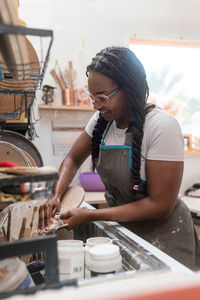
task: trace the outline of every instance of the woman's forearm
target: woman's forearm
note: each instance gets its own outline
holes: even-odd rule
[[[92,210],[89,211],[89,217],[88,217],[90,221],[97,221],[102,220],[106,221],[127,222],[133,222],[151,220],[155,219],[159,219],[167,217],[171,213],[171,209],[166,206],[161,205],[150,199],[150,197],[147,197],[137,201],[119,206],[102,209]]]

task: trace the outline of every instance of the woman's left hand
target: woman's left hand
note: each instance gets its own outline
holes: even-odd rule
[[[81,208],[74,208],[76,209],[69,210],[66,212],[59,215],[56,215],[55,218],[57,220],[62,219],[63,221],[63,223],[67,224],[66,229],[71,230],[73,230],[75,227],[80,225],[90,220],[90,210]]]

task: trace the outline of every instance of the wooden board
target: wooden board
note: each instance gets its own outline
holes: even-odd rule
[[[39,167],[41,168],[35,167],[6,167],[0,168],[0,172],[2,173],[13,174],[20,174],[24,175],[33,174],[49,174],[56,173],[56,171],[54,167],[44,166],[46,167]]]
[[[30,72],[29,67],[29,58],[24,36],[11,34],[0,35],[1,51],[9,71],[13,76],[16,80],[24,79],[28,77]],[[17,11],[15,4],[13,0],[0,0],[0,20],[2,24],[8,25],[19,26],[19,23]]]
[[[29,166],[31,165],[29,160],[27,156],[23,153],[23,151],[14,145],[10,143],[2,141],[0,141],[0,161],[10,161],[20,166]]]
[[[28,159],[30,163],[30,166],[35,167],[37,167],[36,163],[31,155],[24,150],[21,151],[24,153],[24,154]]]
[[[20,134],[17,132],[7,130],[3,130],[1,133],[0,137],[0,141],[3,141],[8,142],[14,145],[22,150],[26,151],[27,153],[31,155],[35,162],[38,167],[42,167],[43,165],[42,157],[41,157],[40,153],[37,148],[32,141],[28,140],[24,135]]]
[[[84,199],[85,193],[83,188],[79,186],[71,186],[73,187],[69,187],[69,188],[64,194],[62,198],[61,205],[61,213],[62,213],[70,209],[76,208],[80,206]]]
[[[0,94],[0,111],[3,112],[10,112],[19,111],[21,108],[21,112],[24,112],[25,108],[25,97],[20,95],[18,95]],[[4,82],[0,83],[0,89],[6,89],[23,90],[28,91],[28,90],[37,88],[39,83],[39,80],[34,80],[36,81],[26,79],[28,80],[4,80]],[[38,56],[30,41],[25,36],[25,41],[29,57],[30,66],[30,73],[36,77],[34,78],[39,78],[40,72],[40,65]],[[30,95],[27,98],[27,108],[32,103],[33,99]],[[3,65],[4,67],[4,73],[9,72],[8,68]],[[4,60],[0,52],[0,61],[4,63]]]

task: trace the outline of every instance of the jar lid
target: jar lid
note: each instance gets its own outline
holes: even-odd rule
[[[111,239],[107,237],[91,237],[93,238],[88,238],[86,241],[86,245],[89,246],[95,246],[101,244],[112,244],[112,239]]]
[[[18,267],[18,265],[20,261],[18,257],[15,257],[11,258],[7,258],[3,260],[0,260],[0,281],[7,277],[8,277],[12,274],[16,274],[15,273]]]
[[[89,250],[89,254],[91,258],[98,260],[110,259],[115,258],[115,257],[120,255],[119,246],[111,244],[100,244],[102,245],[95,246],[90,249]]]
[[[58,240],[57,242],[57,246],[60,247],[82,247],[83,245],[83,241],[79,240]]]

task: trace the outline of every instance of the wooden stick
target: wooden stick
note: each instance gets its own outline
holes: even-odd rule
[[[23,218],[21,227],[18,239],[23,239],[24,238],[24,234],[26,225],[26,218]]]
[[[64,87],[63,84],[59,77],[58,76],[55,70],[53,68],[50,72],[50,73],[54,80],[58,85],[61,89],[65,89],[65,85]]]
[[[60,80],[62,84],[63,87],[66,88],[68,87],[65,79],[59,64],[58,65],[58,60],[56,59],[55,67],[55,71],[56,71],[56,67],[58,67],[58,71],[60,76]]]
[[[7,239],[9,242],[10,238],[10,234],[11,222],[11,210],[9,210],[8,215],[7,231]]]
[[[2,229],[4,237],[4,241],[8,241],[6,231],[5,233],[5,229],[2,225]]]
[[[85,126],[83,126],[77,127],[79,126],[75,127],[71,127],[67,126],[65,127],[54,127],[54,129],[52,130],[56,131],[71,130],[84,130]]]
[[[32,219],[31,218],[30,228],[32,231],[33,224],[37,210],[38,210],[38,208],[36,205],[33,210]]]

